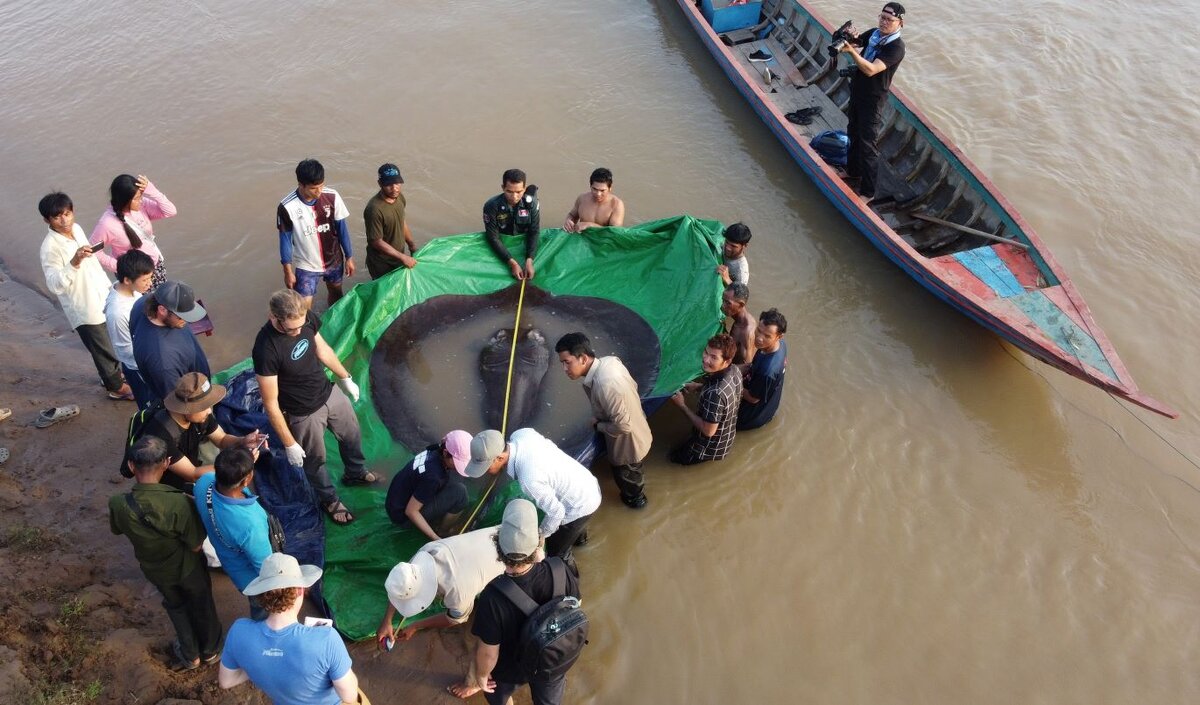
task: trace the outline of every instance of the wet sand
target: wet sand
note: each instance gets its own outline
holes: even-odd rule
[[[8,703],[38,702],[35,693],[58,696],[49,703],[150,704],[172,697],[212,705],[259,705],[269,701],[248,684],[226,692],[216,687],[216,665],[183,675],[170,672],[167,647],[174,635],[156,590],[143,578],[128,541],[107,531],[107,498],[129,487],[117,474],[108,450],[123,432],[134,404],[107,400],[89,357],[61,312],[43,296],[0,273],[0,355],[5,369],[0,378],[0,407],[12,407],[13,417],[0,423],[0,445],[9,449],[12,457],[0,467],[0,602],[6,634],[0,644],[0,701]],[[459,702],[443,690],[462,674],[468,652],[459,631],[424,632],[387,654],[377,651],[370,641],[349,646],[364,691],[380,702]],[[244,615],[245,601],[222,571],[211,573],[218,607],[225,628]],[[43,430],[33,425],[41,409],[77,403],[81,414]],[[89,701],[88,684],[99,684],[97,696]],[[372,688],[374,676],[381,675],[379,690]]]

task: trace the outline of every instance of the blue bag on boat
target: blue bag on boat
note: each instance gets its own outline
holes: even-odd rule
[[[810,142],[810,146],[830,165],[843,166],[847,164],[849,141],[847,133],[843,131],[830,131],[819,132]]]

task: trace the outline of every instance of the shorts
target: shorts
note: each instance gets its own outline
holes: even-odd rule
[[[342,282],[344,274],[344,268],[341,263],[327,269],[323,272],[315,272],[299,269],[295,269],[296,277],[295,291],[304,297],[311,297],[315,295],[319,281],[323,279],[327,284],[338,285]]]

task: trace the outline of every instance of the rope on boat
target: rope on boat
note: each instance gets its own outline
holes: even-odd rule
[[[514,365],[525,291],[527,279],[522,278],[513,330],[510,358],[507,374],[502,420],[500,432],[502,436],[506,437],[512,377]],[[462,534],[469,530],[479,512],[489,498],[499,479],[499,474],[492,478],[491,483],[458,533]]]
[[[1196,469],[1200,471],[1200,464],[1144,420],[1119,398],[1107,390],[1103,390],[1110,399],[1185,461]],[[1039,369],[1025,365],[1021,358],[1014,354],[1004,345],[1002,340],[998,338],[997,342],[1004,351],[1019,364],[1040,377],[1061,397],[1061,393]],[[1108,427],[1122,442],[1132,452],[1134,452],[1120,430],[1086,410],[1081,408],[1068,400],[1067,403]],[[1200,488],[1184,478],[1157,467],[1152,463],[1148,463],[1160,471],[1178,480],[1200,494]]]

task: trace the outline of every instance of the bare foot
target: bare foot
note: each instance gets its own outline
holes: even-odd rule
[[[465,699],[469,698],[481,690],[478,686],[456,683],[447,687],[447,691],[453,695],[461,699]]]

